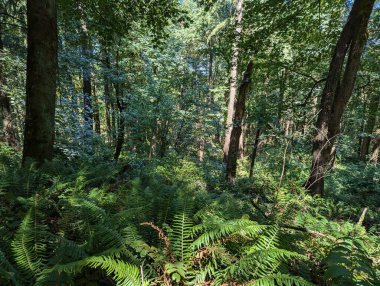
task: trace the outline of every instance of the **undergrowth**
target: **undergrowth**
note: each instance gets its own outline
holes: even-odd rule
[[[380,247],[377,225],[379,221],[376,206],[378,198],[378,170],[369,165],[359,176],[361,166],[347,164],[338,166],[328,185],[331,195],[325,198],[310,197],[299,185],[299,173],[293,178],[291,169],[298,169],[291,153],[287,175],[279,185],[279,171],[259,160],[253,179],[239,179],[234,187],[225,186],[221,174],[223,170],[185,158],[172,157],[159,160],[148,160],[130,158],[118,163],[95,156],[80,158],[69,161],[58,158],[37,171],[33,165],[21,171],[18,166],[19,154],[2,147],[0,157],[0,285],[260,285],[379,285]],[[342,184],[342,178],[349,181],[347,186]],[[366,199],[365,195],[371,195],[373,199]],[[216,174],[210,179],[209,173]]]

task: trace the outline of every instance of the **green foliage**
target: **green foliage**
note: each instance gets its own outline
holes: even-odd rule
[[[375,270],[372,268],[373,263],[368,252],[368,246],[365,245],[365,241],[359,237],[355,237],[353,238],[344,238],[335,245],[330,251],[325,259],[326,267],[325,277],[330,281],[332,285],[340,285],[344,284],[349,285],[377,285],[380,281],[376,276]]]
[[[145,165],[145,174],[137,170],[130,173],[123,173],[118,164],[104,164],[90,169],[93,160],[85,159],[66,166],[57,160],[38,173],[31,167],[21,173],[13,171],[18,168],[16,164],[10,164],[3,168],[2,177],[13,172],[14,176],[3,181],[2,191],[7,193],[16,186],[20,193],[27,194],[33,183],[33,195],[18,198],[15,202],[23,219],[5,219],[6,223],[0,228],[2,239],[0,246],[2,258],[0,279],[2,284],[27,285],[45,285],[55,280],[68,285],[111,279],[120,285],[151,284],[192,285],[234,283],[252,285],[308,285],[317,279],[336,284],[343,283],[376,285],[379,273],[374,270],[378,264],[378,238],[356,223],[362,210],[353,208],[347,203],[336,202],[331,199],[312,198],[297,189],[291,192],[282,186],[279,190],[276,180],[270,175],[264,166],[256,171],[254,180],[241,180],[232,191],[225,188],[223,193],[215,194],[205,192],[207,181],[203,176],[204,168],[190,161],[163,160],[147,162],[137,158],[129,160],[128,164],[135,166]],[[12,206],[2,205],[3,218],[13,218]]]
[[[379,92],[379,41],[376,33],[379,29],[379,6],[375,7],[368,33],[369,37],[352,99],[345,112],[336,146],[335,167],[325,174],[326,197],[312,197],[302,186],[310,171],[310,148],[319,101],[332,50],[353,1],[339,0],[312,1],[292,0],[244,1],[242,28],[239,43],[235,43],[235,0],[138,0],[67,0],[58,2],[59,46],[59,76],[57,92],[55,158],[38,169],[32,161],[20,168],[21,152],[0,142],[0,285],[179,285],[256,285],[260,286],[343,285],[378,285],[380,277],[379,202],[379,165],[358,160],[358,135],[370,135],[372,152],[379,113],[369,103]],[[0,77],[0,110],[3,117],[4,95],[9,99],[16,140],[21,145],[24,125],[26,64],[26,1],[2,0],[0,4]],[[233,186],[225,184],[222,151],[233,48],[236,44],[240,52],[237,66],[239,77],[248,60],[253,59],[254,67],[243,126],[243,150],[238,168],[238,179]],[[84,119],[83,72],[87,67],[91,75],[91,112],[99,117],[100,132],[89,129]],[[254,135],[257,128],[261,129],[253,177],[248,178]],[[113,160],[118,135],[125,139],[119,160]],[[374,118],[373,132],[368,131],[368,122]]]

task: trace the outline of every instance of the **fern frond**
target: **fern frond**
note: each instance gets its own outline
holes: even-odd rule
[[[269,275],[264,277],[256,280],[247,284],[247,286],[315,286],[315,285],[311,283],[300,277],[288,275],[289,274],[283,274],[277,273],[279,274]]]
[[[259,237],[259,239],[255,244],[253,248],[253,249],[257,249],[262,250],[268,249],[279,246],[279,236],[278,238],[279,230],[279,226],[277,225],[272,225],[266,229],[265,233]]]
[[[198,249],[204,246],[215,242],[225,237],[233,235],[239,235],[246,238],[252,238],[263,231],[267,226],[260,225],[253,221],[246,219],[235,219],[237,220],[221,221],[216,223],[200,225],[193,228],[193,232],[197,233],[199,232],[203,232],[192,244],[192,249]]]
[[[96,268],[100,268],[106,271],[106,273],[114,278],[118,285],[123,286],[137,286],[139,285],[144,286],[148,286],[150,281],[145,279],[144,277],[141,277],[140,269],[137,267],[120,260],[110,258],[110,257],[101,256],[99,257],[92,257],[87,259],[87,266]]]
[[[83,220],[90,222],[95,222],[97,223],[104,222],[104,220],[107,216],[106,213],[103,208],[100,207],[93,202],[87,199],[74,197],[69,197],[68,200],[67,200],[71,207],[80,212],[80,218]]]
[[[180,261],[184,263],[189,257],[192,253],[190,246],[192,242],[191,236],[193,224],[185,212],[181,213],[182,214],[175,215],[173,222],[172,229],[174,230],[170,233],[169,237],[171,242],[172,242],[172,246],[174,254],[178,257]]]
[[[18,229],[12,242],[12,249],[15,259],[17,265],[27,279],[34,277],[40,273],[44,267],[45,261],[44,257],[46,248],[46,244],[44,240],[46,229],[45,227],[36,222],[33,216],[34,212],[31,208],[25,217],[22,221]]]
[[[298,253],[282,249],[274,248],[270,248],[272,249],[256,250],[245,255],[240,259],[239,264],[239,269],[245,273],[253,273],[253,277],[261,277],[266,276],[272,274],[277,271],[280,266],[283,262],[287,262],[291,260],[305,260],[306,257]]]

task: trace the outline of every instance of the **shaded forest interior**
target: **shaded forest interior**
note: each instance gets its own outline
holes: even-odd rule
[[[107,285],[141,286],[156,285],[243,286],[380,285],[380,28],[380,2],[375,0],[91,0],[0,0],[0,285]]]

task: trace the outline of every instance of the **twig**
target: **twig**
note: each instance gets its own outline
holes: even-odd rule
[[[265,219],[268,219],[268,217],[264,211],[262,210],[261,209],[255,202],[251,201],[252,206],[262,214]]]
[[[333,236],[326,234],[322,233],[302,227],[287,225],[280,225],[280,227],[287,229],[304,232],[308,233],[312,235],[323,237],[327,238],[334,241],[339,241],[338,239]]]

